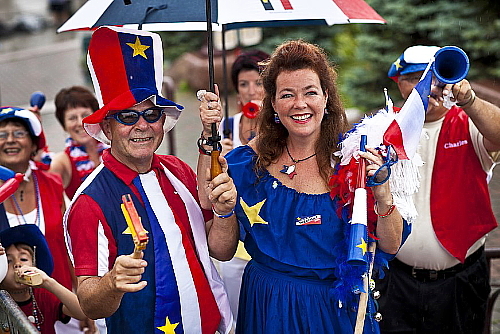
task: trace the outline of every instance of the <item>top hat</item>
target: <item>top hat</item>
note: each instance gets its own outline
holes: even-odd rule
[[[103,133],[99,123],[111,112],[130,108],[135,105],[149,99],[157,106],[166,108],[166,117],[164,125],[165,132],[169,131],[175,124],[183,107],[165,98],[160,95],[163,79],[163,52],[161,39],[158,34],[146,31],[104,26],[97,29],[93,34],[90,41],[88,50],[87,61],[100,109],[91,115],[83,119],[84,126],[89,135],[106,144],[110,144],[109,140]]]
[[[14,119],[21,120],[25,125],[31,136],[35,138],[35,143],[38,149],[44,148],[46,146],[46,142],[45,138],[40,121],[34,113],[28,110],[16,107],[4,106],[0,108],[0,122],[9,119]]]
[[[428,46],[418,45],[416,46],[412,46],[406,49],[400,56],[391,66],[388,72],[388,77],[398,83],[398,77],[401,75],[407,74],[415,72],[424,71],[434,55],[441,48],[437,46]]]
[[[22,243],[28,245],[34,249],[34,265],[38,268],[44,271],[47,275],[51,275],[54,266],[52,257],[46,239],[38,227],[33,224],[24,224],[6,229],[0,232],[0,241],[3,247],[6,249],[13,244]]]

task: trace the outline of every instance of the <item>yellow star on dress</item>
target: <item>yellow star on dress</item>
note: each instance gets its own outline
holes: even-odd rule
[[[364,256],[367,251],[367,243],[363,240],[365,239],[361,238],[361,243],[356,246],[357,247],[361,249],[363,253]]]
[[[254,224],[268,224],[268,222],[263,219],[263,218],[259,216],[259,213],[266,200],[267,199],[265,199],[260,202],[259,202],[252,206],[248,206],[241,197],[240,202],[240,203],[246,215],[249,220],[251,226],[253,227]]]
[[[158,327],[156,328],[167,334],[175,334],[175,329],[178,325],[180,323],[171,324],[169,319],[170,318],[166,317],[166,321],[164,326]]]
[[[133,49],[133,57],[140,55],[146,59],[148,59],[144,51],[151,47],[150,46],[141,44],[139,37],[137,35],[135,43],[125,43]]]

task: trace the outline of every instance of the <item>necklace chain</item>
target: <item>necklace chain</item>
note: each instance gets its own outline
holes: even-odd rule
[[[39,199],[39,195],[38,180],[35,174],[33,172],[33,178],[35,190],[35,194],[36,216],[34,224],[40,227],[39,224],[40,224],[40,220]],[[19,225],[20,223],[19,218],[17,213],[19,212],[25,224],[27,223],[25,219],[24,214],[15,196],[15,194],[12,194],[11,197],[15,205],[16,214]]]
[[[34,322],[33,322],[35,325],[38,331],[41,332],[41,325],[42,325],[44,321],[44,317],[39,307],[34,295],[32,288],[30,288],[30,294],[32,298],[32,314]]]
[[[315,156],[316,156],[317,153],[315,153],[305,158],[301,159],[297,159],[297,160],[292,157],[290,153],[287,145],[285,146],[286,148],[286,152],[287,150],[288,155],[292,161],[296,164],[300,162],[305,161]]]

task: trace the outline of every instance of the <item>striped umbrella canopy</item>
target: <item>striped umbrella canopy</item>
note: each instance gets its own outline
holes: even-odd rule
[[[327,25],[357,23],[385,23],[384,19],[371,7],[364,0],[211,0],[211,17],[213,30],[221,30],[223,24],[226,30],[247,27],[256,27],[296,25]],[[88,0],[82,7],[59,28],[58,32],[73,30],[92,29],[105,25],[114,25],[136,27],[141,26],[142,29],[152,31],[179,30],[207,30],[206,0]]]

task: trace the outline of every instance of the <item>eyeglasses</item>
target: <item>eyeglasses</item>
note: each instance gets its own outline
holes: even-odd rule
[[[384,162],[375,172],[373,176],[368,177],[367,181],[366,186],[370,187],[380,185],[386,182],[389,178],[391,174],[391,166],[397,162],[398,162],[398,157],[396,153],[391,151],[391,146],[388,146],[387,150],[387,154],[384,158]]]
[[[405,81],[407,81],[411,83],[416,83],[420,80],[421,76],[410,76],[406,77],[402,76],[401,75],[400,80]]]
[[[122,110],[111,115],[106,116],[105,119],[113,118],[120,123],[126,125],[132,125],[136,124],[139,120],[140,116],[142,116],[146,122],[151,123],[155,123],[161,118],[164,113],[164,108],[154,107],[142,111],[130,110]]]
[[[1,131],[0,134],[0,140],[7,140],[9,137],[11,133],[13,137],[13,138],[18,139],[26,138],[28,136],[29,132],[24,130],[16,130],[12,132]]]

